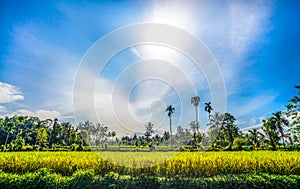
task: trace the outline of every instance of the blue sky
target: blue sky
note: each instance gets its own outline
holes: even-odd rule
[[[215,58],[222,72],[224,78],[227,94],[226,106],[228,111],[235,115],[241,128],[259,126],[262,119],[270,116],[272,112],[283,110],[288,100],[297,93],[293,86],[299,84],[300,56],[299,38],[300,30],[300,3],[296,1],[225,1],[221,3],[216,1],[34,1],[1,1],[0,12],[1,25],[0,30],[0,116],[19,114],[24,115],[36,115],[42,118],[52,118],[57,117],[62,121],[71,121],[75,123],[72,100],[73,92],[74,78],[83,56],[92,45],[103,36],[121,27],[141,23],[160,23],[175,26],[188,32],[200,39],[207,47]],[[139,47],[127,49],[121,52],[110,61],[106,66],[103,73],[99,73],[99,81],[95,89],[95,103],[98,116],[104,123],[116,130],[122,130],[109,110],[112,86],[116,86],[121,103],[120,114],[129,112],[132,117],[140,122],[140,126],[132,125],[131,130],[140,131],[146,121],[153,121],[157,130],[167,130],[168,124],[164,112],[165,105],[174,104],[176,111],[174,115],[174,127],[180,123],[185,127],[194,119],[194,109],[190,102],[190,96],[180,100],[179,96],[188,96],[189,92],[177,95],[174,89],[166,83],[156,80],[147,80],[134,86],[127,86],[126,81],[122,85],[113,85],[119,76],[137,61],[147,58],[155,58],[170,62],[189,74],[201,99],[200,110],[200,121],[203,126],[207,121],[207,114],[203,110],[203,103],[211,100],[210,92],[204,76],[201,72],[196,70],[177,52],[169,48],[152,45],[145,45]],[[190,106],[190,110],[185,111],[185,117],[180,117],[183,105]],[[76,121],[87,119],[98,120],[85,114]],[[122,89],[128,87],[133,88],[130,94],[125,93]],[[166,70],[166,76],[172,76],[171,70]],[[179,83],[177,87],[184,90],[184,86]]]

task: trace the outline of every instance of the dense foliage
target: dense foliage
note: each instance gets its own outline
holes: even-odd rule
[[[300,187],[300,176],[298,175],[283,176],[279,175],[273,175],[265,173],[245,174],[231,175],[233,174],[224,175],[220,175],[208,178],[194,178],[166,177],[140,176],[120,175],[117,173],[110,172],[103,176],[99,176],[94,174],[93,170],[79,171],[75,172],[71,177],[65,177],[55,173],[51,173],[48,169],[41,169],[34,173],[18,174],[6,173],[0,172],[0,187],[9,189],[10,188],[14,189],[21,188],[79,188],[77,189],[86,188],[151,188],[155,189],[160,188],[244,188],[290,188],[292,189]]]
[[[84,150],[84,146],[100,146],[106,149],[108,145],[113,146],[124,146],[147,147],[154,148],[156,146],[176,146],[172,150],[180,148],[184,150],[191,149],[188,151],[201,150],[219,150],[268,149],[276,150],[278,147],[291,150],[300,148],[300,86],[295,86],[299,90],[298,95],[291,98],[285,112],[280,111],[272,114],[273,116],[263,121],[263,128],[255,128],[242,132],[238,126],[234,115],[227,113],[212,112],[211,102],[206,103],[204,110],[208,112],[209,122],[207,125],[210,129],[206,134],[199,132],[199,124],[197,120],[197,109],[200,98],[193,97],[191,102],[195,105],[196,115],[196,121],[192,121],[189,128],[184,128],[179,125],[174,136],[171,130],[171,118],[172,112],[176,110],[170,105],[166,110],[170,118],[170,132],[166,131],[161,135],[154,135],[153,124],[149,122],[145,124],[145,131],[144,135],[123,136],[120,138],[116,138],[116,132],[112,131],[102,123],[93,123],[89,121],[81,122],[75,127],[70,123],[66,122],[59,123],[57,119],[51,120],[52,119],[41,120],[37,117],[19,116],[0,118],[0,151],[18,151],[25,150],[29,151],[36,150],[54,150],[58,147],[63,146],[70,150]]]

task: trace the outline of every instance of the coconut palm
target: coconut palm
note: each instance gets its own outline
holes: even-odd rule
[[[224,119],[224,115],[219,112],[216,112],[211,116],[209,126],[210,132],[210,136],[212,140],[216,139],[217,135],[218,137],[219,131],[223,125]],[[212,147],[214,142],[214,141],[210,141],[212,142]]]
[[[208,111],[209,117],[209,121],[211,116],[211,112],[213,109],[211,106],[211,102],[207,102],[206,104],[205,102],[205,109],[204,109],[207,113]]]
[[[257,128],[253,128],[252,130],[248,130],[249,134],[249,138],[253,143],[253,144],[256,149],[259,148],[260,144],[259,146],[259,141],[262,136],[263,136],[262,133],[259,132]]]
[[[199,96],[195,96],[191,98],[191,105],[192,103],[195,107],[196,119],[195,120],[197,125],[198,123],[198,108],[200,101],[200,97]],[[198,129],[200,128],[196,127],[198,128],[197,131],[198,133]]]
[[[175,110],[174,106],[173,108],[172,105],[169,105],[166,110],[167,113],[168,111],[168,115],[170,120],[170,128],[171,142],[171,150],[172,148],[172,127],[171,116],[174,112]]]
[[[219,112],[215,112],[211,117],[211,121],[209,125],[210,125],[210,129],[215,128],[221,128],[222,125],[224,120],[224,115]]]
[[[236,125],[235,123],[236,119],[233,115],[229,113],[225,113],[224,116],[221,131],[225,134],[226,138],[229,143],[228,150],[231,150],[234,140],[235,137],[239,137],[239,129]]]
[[[272,146],[272,150],[276,150],[276,147],[280,138],[278,135],[279,135],[278,130],[277,132],[276,125],[274,119],[270,118],[266,120],[263,120],[263,128],[262,128],[265,134],[265,141],[271,145]]]
[[[282,113],[280,110],[279,112],[273,113],[273,117],[272,118],[276,126],[276,128],[278,131],[280,133],[283,144],[285,147],[284,132],[284,126],[288,126],[289,124],[288,120],[283,117],[282,118]]]
[[[153,123],[149,122],[145,125],[146,132],[144,133],[146,138],[147,142],[149,142],[149,136],[150,138],[153,132],[154,134],[153,125],[154,127]]]

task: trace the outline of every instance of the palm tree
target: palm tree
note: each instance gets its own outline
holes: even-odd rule
[[[146,137],[147,142],[149,142],[149,138],[152,134],[153,132],[154,134],[153,125],[154,127],[153,123],[149,122],[145,125],[146,131],[145,133],[144,133]]]
[[[196,119],[195,120],[197,125],[198,123],[198,106],[200,102],[200,97],[199,96],[195,96],[191,98],[191,105],[192,103],[195,107]],[[198,128],[197,126],[197,130],[198,132]]]
[[[253,142],[254,146],[256,149],[260,146],[259,143],[259,139],[263,136],[262,133],[259,132],[257,128],[253,128],[252,130],[248,130],[249,134],[249,139]]]
[[[272,146],[272,150],[276,150],[276,145],[277,145],[280,138],[278,135],[278,132],[276,128],[276,123],[275,125],[274,119],[270,118],[266,120],[263,120],[263,131],[264,131],[266,135],[265,134],[266,138],[265,141],[271,145]]]
[[[164,131],[163,135],[163,139],[165,143],[170,137],[170,135],[168,131]]]
[[[193,138],[194,140],[192,144],[195,148],[196,146],[196,132],[198,129],[198,125],[196,121],[192,121],[189,125],[191,130],[193,131]]]
[[[215,128],[221,128],[222,125],[224,120],[224,115],[219,112],[215,112],[211,117],[211,121],[209,125],[210,125],[210,129]]]
[[[207,102],[206,104],[205,102],[205,109],[204,109],[207,113],[208,111],[209,117],[209,121],[211,116],[211,112],[213,109],[211,106],[211,102]]]
[[[289,124],[288,120],[283,117],[282,118],[282,113],[280,110],[279,112],[273,113],[274,118],[273,116],[272,118],[276,126],[276,128],[279,132],[281,136],[282,141],[285,148],[284,132],[284,126],[288,126]]]
[[[171,142],[171,150],[172,148],[172,129],[171,124],[172,126],[171,117],[171,116],[174,112],[175,108],[173,107],[171,106],[173,105],[169,105],[166,110],[167,113],[168,111],[168,115],[170,120],[170,128]]]
[[[210,135],[211,139],[216,139],[217,135],[218,137],[219,131],[223,125],[224,117],[224,115],[218,112],[216,112],[211,116],[209,126],[210,131]],[[214,141],[213,140],[211,145],[213,146]]]
[[[234,143],[234,138],[239,136],[239,129],[235,124],[236,119],[233,115],[229,113],[225,113],[224,115],[222,128],[221,131],[224,132],[226,137],[229,142],[229,146],[228,150],[230,150],[232,149],[233,141]]]

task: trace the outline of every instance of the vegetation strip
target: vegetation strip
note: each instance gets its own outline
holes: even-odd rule
[[[77,171],[71,176],[63,176],[59,174],[52,173],[47,169],[41,169],[36,172],[23,174],[4,173],[0,171],[0,188],[76,188],[300,188],[300,175],[291,175],[287,176],[281,175],[274,175],[265,173],[245,174],[231,174],[221,175],[205,178],[187,178],[175,177],[169,178],[165,177],[139,176],[135,177],[128,175],[121,175],[111,172],[103,176],[95,175],[94,170]]]
[[[300,86],[295,86],[298,91],[298,95],[291,98],[286,106],[286,111],[280,111],[275,113],[269,118],[262,120],[262,127],[258,126],[254,128],[242,131],[239,127],[235,116],[228,112],[213,112],[211,102],[207,102],[204,109],[208,114],[208,122],[205,126],[209,129],[200,130],[201,125],[198,121],[198,108],[200,101],[200,96],[195,96],[191,98],[191,102],[195,107],[196,116],[194,121],[189,124],[189,128],[185,125],[178,125],[175,133],[172,132],[172,121],[171,117],[176,109],[170,104],[165,111],[169,117],[170,130],[161,132],[155,134],[154,126],[152,122],[145,123],[145,133],[138,132],[131,134],[134,136],[122,136],[118,138],[116,131],[110,131],[108,127],[103,123],[93,123],[89,121],[81,122],[75,127],[69,122],[58,123],[58,119],[50,120],[52,119],[41,120],[37,117],[23,116],[17,116],[0,118],[0,151],[54,151],[58,150],[71,151],[82,151],[94,149],[98,151],[115,149],[123,150],[129,147],[140,149],[148,148],[150,152],[160,148],[168,149],[172,151],[209,151],[220,150],[231,151],[267,149],[278,150],[276,149],[293,150],[300,150]]]

